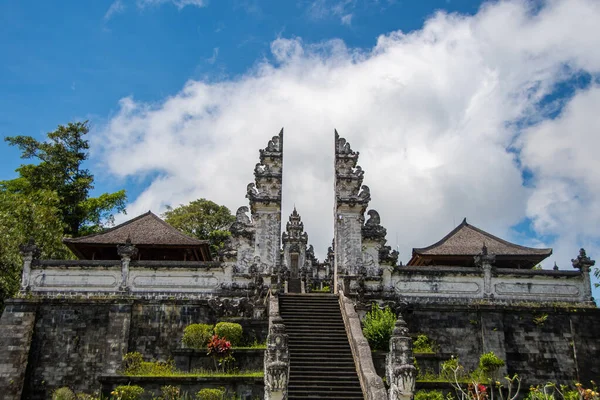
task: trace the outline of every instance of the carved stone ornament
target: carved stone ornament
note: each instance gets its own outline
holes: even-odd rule
[[[391,246],[381,246],[379,250],[379,256],[380,264],[393,266],[397,265],[399,256],[399,252],[397,250],[393,250],[392,251]]]
[[[588,271],[589,273],[590,268],[595,265],[595,260],[593,260],[589,257],[587,255],[585,249],[581,248],[579,252],[579,254],[576,259],[571,259],[573,267],[580,270],[581,271]]]
[[[415,366],[413,365],[412,348],[412,342],[406,324],[401,315],[398,316],[390,342],[390,347],[389,352],[386,358],[386,374],[387,380],[390,386],[389,391],[389,400],[408,400],[412,398],[414,393],[417,373]]]
[[[481,253],[475,256],[474,257],[474,261],[476,266],[482,267],[485,265],[492,265],[494,264],[496,260],[496,256],[492,254],[488,254],[488,250],[486,245],[484,244],[483,244]]]
[[[35,240],[31,237],[26,244],[21,244],[19,247],[21,253],[24,259],[25,258],[29,258],[30,261],[36,259],[38,259],[41,253],[39,247],[35,244]]]
[[[263,157],[269,156],[271,157],[279,155],[283,152],[283,127],[277,135],[272,137],[267,144],[266,148],[260,150],[261,159],[262,161]]]
[[[117,249],[118,255],[122,258],[127,258],[131,259],[133,257],[138,254],[138,250],[132,242],[130,238],[128,238],[124,244],[117,245]]]
[[[370,209],[367,214],[369,217],[365,224],[362,228],[362,235],[363,239],[367,240],[371,240],[385,243],[385,239],[387,231],[380,223],[380,217],[377,211],[373,209]]]
[[[223,298],[225,299],[217,298],[212,298],[208,300],[208,304],[217,317],[231,317],[235,316],[251,318],[254,314],[254,304],[249,299],[244,297],[244,298],[235,299]]]
[[[254,229],[251,221],[247,214],[250,210],[247,206],[239,207],[236,213],[236,219],[230,227],[230,231],[233,237],[244,237],[251,240],[254,234]]]
[[[264,359],[265,373],[264,377],[265,389],[265,400],[269,400],[275,397],[274,393],[279,392],[283,395],[276,397],[285,399],[287,396],[287,388],[289,369],[289,359],[288,336],[285,332],[285,328],[282,317],[276,316],[271,319],[267,339],[267,348],[265,352]]]

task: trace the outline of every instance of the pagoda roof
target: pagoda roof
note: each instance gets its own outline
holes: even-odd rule
[[[551,248],[532,248],[518,245],[499,238],[468,223],[465,218],[459,225],[439,241],[427,247],[413,249],[413,256],[407,265],[417,265],[436,264],[440,265],[440,261],[458,260],[462,259],[471,263],[474,256],[480,254],[484,245],[487,247],[488,253],[496,255],[497,260],[512,260],[512,266],[527,267],[532,267],[553,253]]]
[[[164,221],[160,217],[149,211],[121,224],[99,233],[89,235],[75,238],[66,238],[62,240],[74,253],[80,257],[87,257],[88,251],[83,251],[84,248],[95,247],[115,246],[122,243],[130,242],[138,247],[143,247],[147,248],[151,247],[162,248],[168,247],[177,248],[201,248],[203,254],[208,254],[209,240],[199,240],[186,235]]]

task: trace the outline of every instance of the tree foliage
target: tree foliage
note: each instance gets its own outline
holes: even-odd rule
[[[37,160],[37,164],[25,164],[16,169],[20,178],[0,183],[4,189],[11,192],[28,195],[39,189],[55,192],[59,200],[58,207],[61,219],[65,225],[64,234],[74,237],[99,231],[105,223],[111,223],[113,218],[112,211],[125,212],[126,195],[124,190],[113,193],[106,193],[94,198],[88,197],[93,187],[94,178],[88,169],[83,168],[82,164],[88,157],[89,144],[84,136],[90,131],[87,122],[70,123],[66,126],[59,125],[56,131],[48,133],[46,141],[39,141],[29,136],[20,136],[6,137],[5,141],[21,150],[21,158]]]
[[[56,131],[48,133],[46,141],[40,141],[28,136],[17,136],[4,138],[9,144],[20,149],[22,158],[35,160],[35,163],[22,165],[16,170],[19,175],[15,180],[0,181],[0,310],[5,299],[15,295],[19,288],[22,263],[19,246],[33,239],[40,249],[40,257],[60,259],[73,258],[72,254],[61,241],[64,236],[76,236],[98,231],[107,223],[112,222],[112,211],[124,212],[126,198],[124,190],[113,193],[106,193],[94,198],[88,196],[93,187],[94,176],[81,165],[88,158],[89,143],[84,137],[89,131],[87,122],[76,122],[63,126],[59,126]]]
[[[3,300],[14,295],[20,286],[20,278],[22,263],[19,246],[25,243],[31,238],[39,245],[42,258],[71,258],[72,254],[62,242],[63,234],[63,225],[60,218],[59,201],[58,196],[54,192],[46,190],[38,190],[27,195],[0,190],[0,310],[2,306]]]
[[[166,222],[190,236],[195,237],[201,240],[209,240],[211,245],[211,251],[214,256],[223,246],[225,241],[230,235],[228,228],[236,220],[227,207],[219,205],[207,199],[202,198],[193,201],[186,205],[181,205],[176,208],[167,207],[167,211],[162,215]]]

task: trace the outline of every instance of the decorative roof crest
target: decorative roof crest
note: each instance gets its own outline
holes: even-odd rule
[[[571,259],[573,267],[582,271],[587,270],[589,271],[590,268],[595,265],[595,260],[593,260],[589,257],[588,257],[584,248],[580,248],[579,254],[576,259]]]

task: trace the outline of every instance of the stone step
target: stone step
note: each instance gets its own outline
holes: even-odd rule
[[[342,390],[336,391],[332,390],[328,391],[320,391],[316,392],[313,390],[304,390],[296,389],[292,391],[288,391],[288,399],[292,400],[295,399],[321,399],[325,398],[332,399],[341,399],[346,400],[363,399],[362,391],[354,390]]]
[[[279,297],[280,312],[287,333],[290,358],[290,373],[288,383],[288,399],[363,399],[362,392],[350,346],[336,295],[306,295],[286,294]]]

